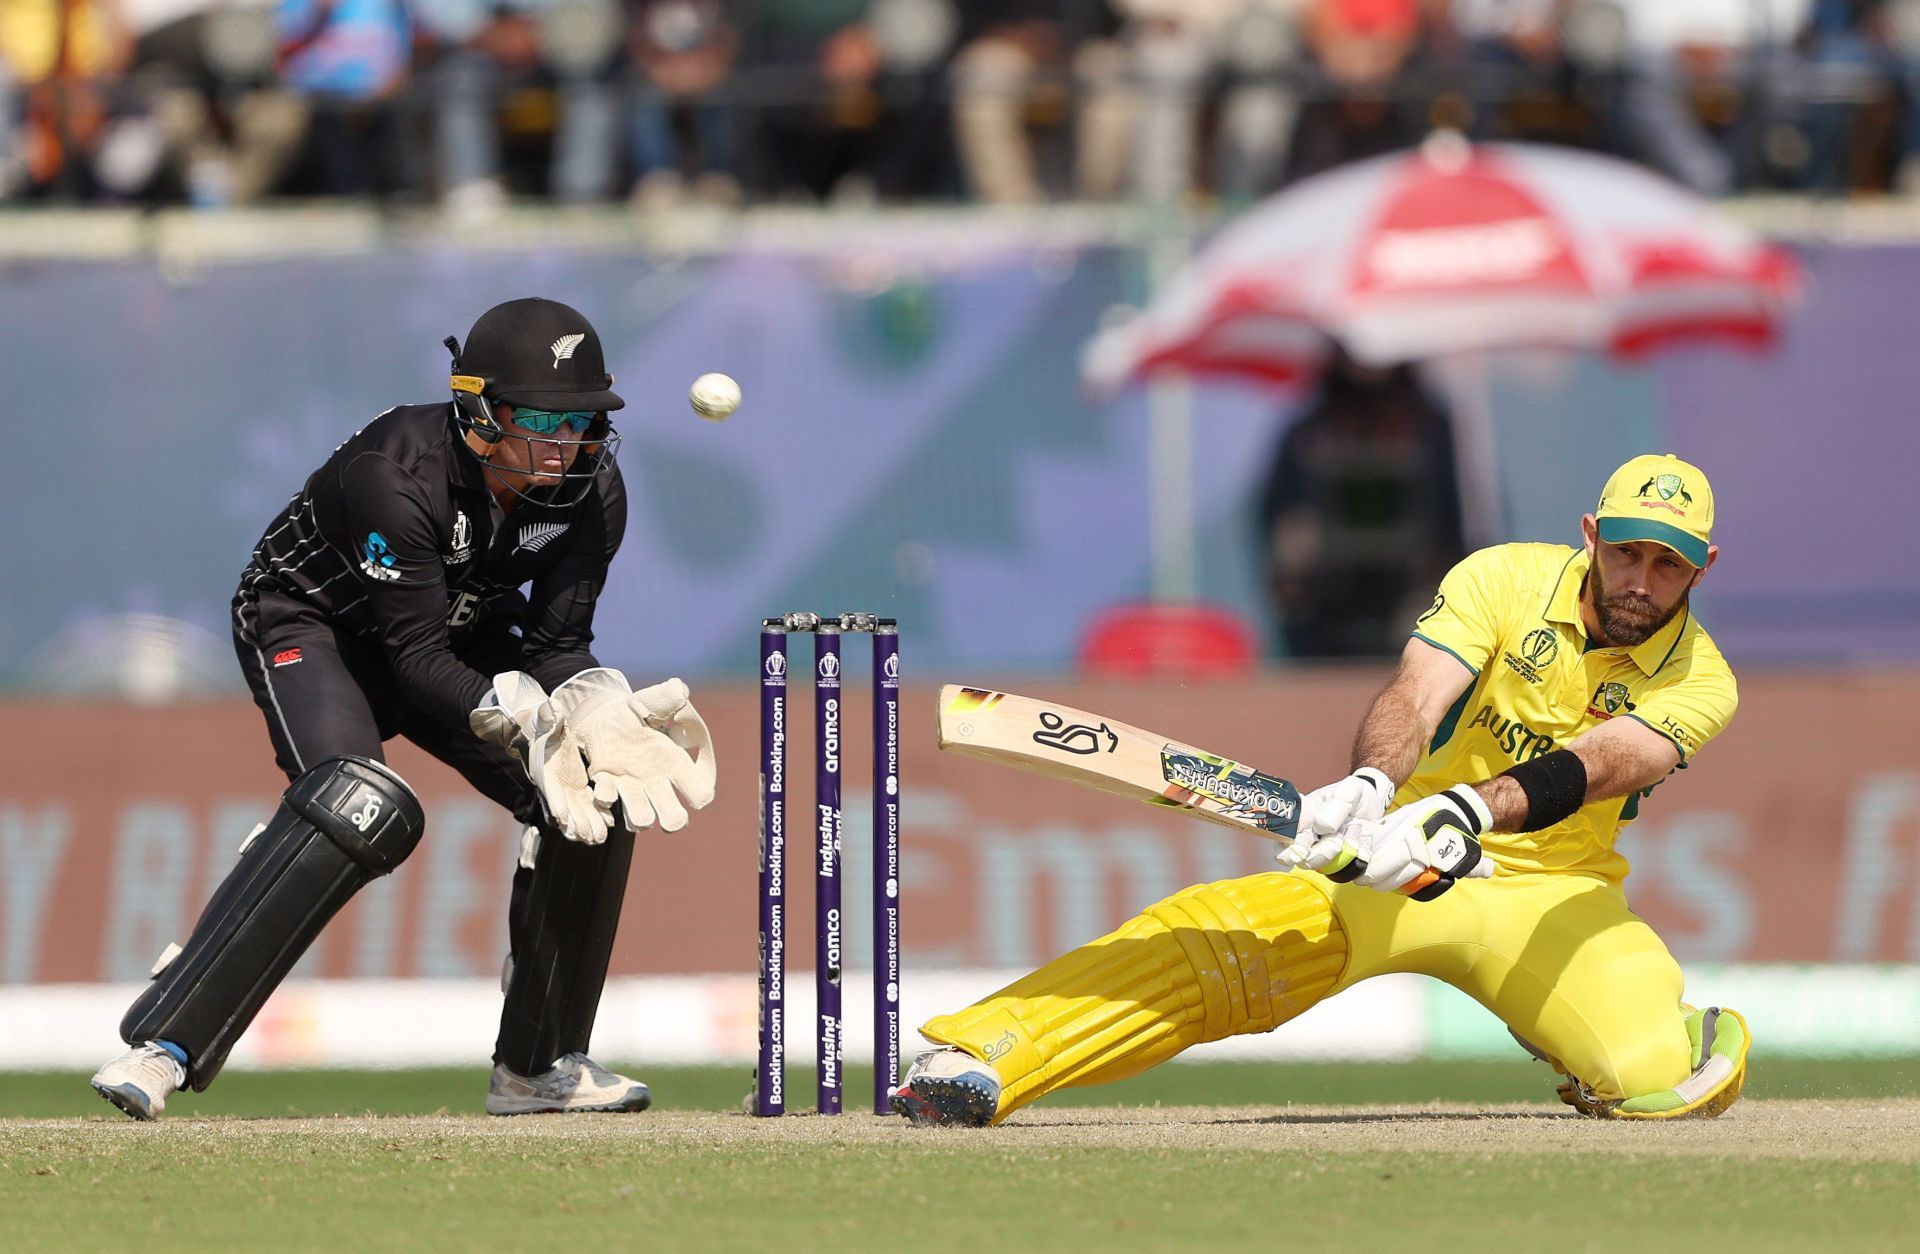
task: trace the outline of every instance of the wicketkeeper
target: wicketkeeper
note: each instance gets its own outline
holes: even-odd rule
[[[423,812],[409,786],[383,762],[382,743],[401,735],[451,766],[525,825],[510,905],[505,1000],[486,1108],[492,1114],[646,1108],[647,1086],[599,1067],[586,1054],[618,921],[636,829],[678,830],[714,797],[714,753],[704,724],[678,679],[633,691],[622,673],[601,666],[591,652],[593,611],[627,521],[610,412],[622,408],[594,329],[579,312],[552,300],[518,299],[487,311],[462,346],[450,337],[452,402],[394,407],[339,446],[266,529],[233,598],[233,632],[241,667],[265,719],[278,763],[291,781],[276,812],[250,836],[184,945],[170,946],[120,1026],[131,1049],[95,1074],[92,1087],[132,1117],[151,1120],[179,1088],[205,1089],[270,993],[348,898],[408,857],[423,835]]]
[[[1057,1088],[1102,1083],[1135,1075],[1198,1043],[1273,1029],[1327,997],[1377,974],[1417,971],[1454,985],[1494,1012],[1528,1049],[1561,1073],[1560,1096],[1585,1114],[1641,1120],[1719,1114],[1735,1102],[1744,1081],[1749,1036],[1737,1012],[1682,1003],[1683,973],[1657,935],[1629,909],[1622,885],[1629,868],[1614,843],[1645,797],[1728,724],[1738,703],[1733,675],[1689,608],[1689,594],[1715,560],[1713,494],[1701,470],[1672,456],[1639,456],[1617,470],[1581,526],[1583,545],[1507,544],[1472,553],[1448,574],[1356,735],[1350,775],[1303,798],[1298,840],[1279,855],[1285,870],[1189,888],[973,1006],[929,1021],[921,1032],[942,1047],[919,1057],[895,1093],[893,1109],[918,1122],[990,1124]]]

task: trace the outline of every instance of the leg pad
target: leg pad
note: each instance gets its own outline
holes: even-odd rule
[[[1331,990],[1347,963],[1347,940],[1323,887],[1306,877],[1272,873],[1188,888],[1151,907],[1109,935],[1071,952],[974,1006],[930,1021],[921,1031],[929,1040],[958,1047],[992,1065],[1003,1082],[998,1118],[1056,1088],[1108,1082],[1140,1073],[1193,1045],[1243,1033],[1268,1031],[1317,1003]]]
[[[220,1071],[231,1048],[275,988],[336,913],[363,885],[394,870],[416,847],[423,831],[422,807],[404,781],[383,764],[346,755],[317,763],[289,786],[274,817],[247,839],[237,864],[214,893],[184,947],[155,970],[153,983],[135,1002],[121,1023],[121,1035],[130,1045],[158,1038],[178,1045],[189,1053],[188,1083],[202,1091]]]

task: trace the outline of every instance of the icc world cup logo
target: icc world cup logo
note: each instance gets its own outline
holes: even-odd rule
[[[897,682],[900,674],[900,666],[898,654],[893,654],[886,657],[883,667],[883,678],[889,682]]]
[[[768,656],[765,663],[766,676],[771,679],[778,679],[784,677],[786,670],[786,661],[783,653],[775,651]]]
[[[820,679],[824,681],[833,681],[838,679],[840,672],[840,664],[837,656],[830,654],[821,658],[818,665],[818,674]]]
[[[1550,664],[1556,656],[1558,647],[1556,633],[1546,627],[1529,632],[1523,639],[1521,645],[1522,654],[1526,661],[1537,668]]]

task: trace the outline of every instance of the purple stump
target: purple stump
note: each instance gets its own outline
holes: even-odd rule
[[[841,742],[840,627],[823,623],[815,631],[815,672],[817,768],[816,783],[816,1011],[818,1027],[818,1110],[823,1114],[839,1114],[842,1108],[842,911],[840,869],[842,824],[840,756]]]
[[[888,1114],[890,1091],[899,1074],[901,954],[900,885],[900,668],[898,630],[893,620],[880,619],[874,633],[874,708],[872,873],[874,944],[873,993],[875,1078],[874,1109],[876,1114]]]
[[[759,1046],[754,1113],[759,1116],[778,1116],[784,1113],[786,749],[786,632],[779,618],[762,623],[760,678],[761,711],[759,921]]]

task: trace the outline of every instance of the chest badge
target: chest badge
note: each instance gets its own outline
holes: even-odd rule
[[[468,515],[462,510],[456,510],[451,540],[451,550],[442,558],[445,565],[461,564],[470,561],[472,554],[472,524]]]
[[[1508,651],[1503,659],[1507,665],[1530,684],[1542,683],[1542,669],[1553,664],[1558,652],[1558,637],[1554,629],[1542,627],[1527,633],[1520,641],[1518,653]]]
[[[1635,704],[1629,699],[1630,695],[1627,685],[1614,681],[1602,682],[1596,689],[1586,712],[1591,718],[1609,719],[1620,713],[1633,711]]]

